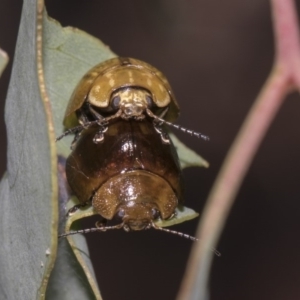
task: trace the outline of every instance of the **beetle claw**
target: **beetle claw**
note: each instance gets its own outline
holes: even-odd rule
[[[93,142],[96,144],[102,143],[104,140],[104,133],[107,131],[108,127],[105,127],[101,126],[101,128],[95,135],[93,139]]]
[[[171,142],[170,143],[170,138],[168,136],[159,125],[154,123],[155,124],[153,124],[156,131],[160,136],[163,144],[170,144]]]
[[[98,131],[100,132],[96,133],[93,139],[93,142],[96,144],[98,144],[104,141],[104,135],[102,131]]]
[[[87,202],[78,204],[70,208],[66,214],[66,217],[70,217],[72,215],[81,208],[83,208],[91,204],[91,201],[90,200],[88,201]]]
[[[71,144],[70,149],[72,150],[74,149],[77,142],[79,138],[80,137],[83,130],[83,127],[82,129],[78,130],[75,134],[74,138]]]

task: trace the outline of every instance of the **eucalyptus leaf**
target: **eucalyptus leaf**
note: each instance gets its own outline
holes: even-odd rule
[[[170,136],[179,156],[180,164],[182,169],[189,167],[203,167],[207,168],[209,167],[209,163],[194,151],[189,148],[180,141],[175,135],[171,133]]]
[[[7,163],[7,174],[2,180],[0,189],[2,214],[0,224],[1,229],[0,234],[1,243],[0,252],[0,299],[20,299],[28,300],[44,298],[44,282],[48,277],[54,263],[57,244],[57,191],[56,162],[52,160],[55,148],[53,137],[51,139],[51,121],[49,117],[49,108],[41,94],[37,66],[36,28],[37,20],[37,4],[35,0],[25,0],[23,7],[12,72],[5,108],[5,119],[7,127],[8,146]]]
[[[193,219],[199,216],[200,215],[193,210],[193,209],[186,207],[178,207],[180,208],[176,208],[174,217],[168,220],[158,220],[156,223],[157,226],[162,227],[166,227],[176,225]]]
[[[9,60],[7,53],[5,52],[0,48],[0,78]]]
[[[97,299],[101,299],[90,260],[85,238],[81,237],[76,237],[77,245],[72,244],[66,239],[59,239],[57,257],[47,288],[46,295],[47,300],[53,299],[72,300]],[[65,231],[66,215],[66,207],[70,197],[65,175],[65,158],[59,156],[58,171],[59,193],[59,210],[60,214],[58,231],[61,233]],[[75,249],[80,249],[79,254],[75,253]]]

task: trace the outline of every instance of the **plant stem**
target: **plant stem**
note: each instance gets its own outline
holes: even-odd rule
[[[211,249],[215,247],[223,228],[237,192],[260,144],[283,102],[287,93],[300,87],[300,48],[298,22],[296,12],[296,8],[293,0],[271,0],[276,52],[275,59],[272,70],[248,115],[229,152],[208,198],[207,203],[204,209],[203,216],[199,224],[197,236],[202,242],[194,244],[185,275],[178,296],[177,300],[198,299],[202,300],[206,298],[208,284],[209,272],[213,254]]]

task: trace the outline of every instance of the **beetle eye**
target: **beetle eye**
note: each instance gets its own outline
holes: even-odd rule
[[[116,217],[122,220],[125,215],[125,210],[124,209],[120,209],[117,213]]]
[[[118,109],[119,107],[120,100],[120,96],[116,96],[112,99],[111,104],[111,105],[114,109]]]
[[[153,101],[151,97],[152,96],[146,95],[146,99],[148,108],[151,108],[153,105]]]
[[[159,211],[155,208],[152,208],[151,210],[152,216],[154,220],[158,218],[160,215]]]

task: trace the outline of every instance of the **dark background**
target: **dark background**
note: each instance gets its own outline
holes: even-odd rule
[[[147,61],[163,71],[170,81],[180,104],[182,113],[178,122],[183,126],[203,132],[212,138],[209,143],[178,133],[180,138],[208,160],[212,166],[207,170],[194,168],[184,171],[186,190],[186,205],[200,212],[224,158],[234,138],[271,68],[274,52],[270,7],[269,0],[240,1],[236,0],[223,1],[217,0],[203,1],[157,0],[145,1],[135,0],[119,1],[47,0],[48,13],[63,24],[78,27],[101,39],[119,55],[135,57]],[[288,98],[268,133],[248,173],[232,210],[217,249],[223,253],[221,258],[215,258],[211,275],[211,300],[286,299],[300,299],[300,242],[299,235],[300,223],[299,182],[300,166],[299,162],[300,140],[298,133],[300,112],[299,95],[293,95]],[[181,281],[191,246],[190,241],[160,232],[152,231],[130,233],[120,232],[107,232],[102,235],[87,235],[91,253],[100,287],[105,300],[124,299],[174,299]],[[21,9],[21,0],[0,0],[0,46],[13,57]],[[1,117],[0,173],[5,172],[6,148],[5,124]],[[0,81],[1,116],[10,74],[11,62]],[[193,235],[198,221],[192,221],[172,228]],[[84,226],[93,226],[93,221]]]

